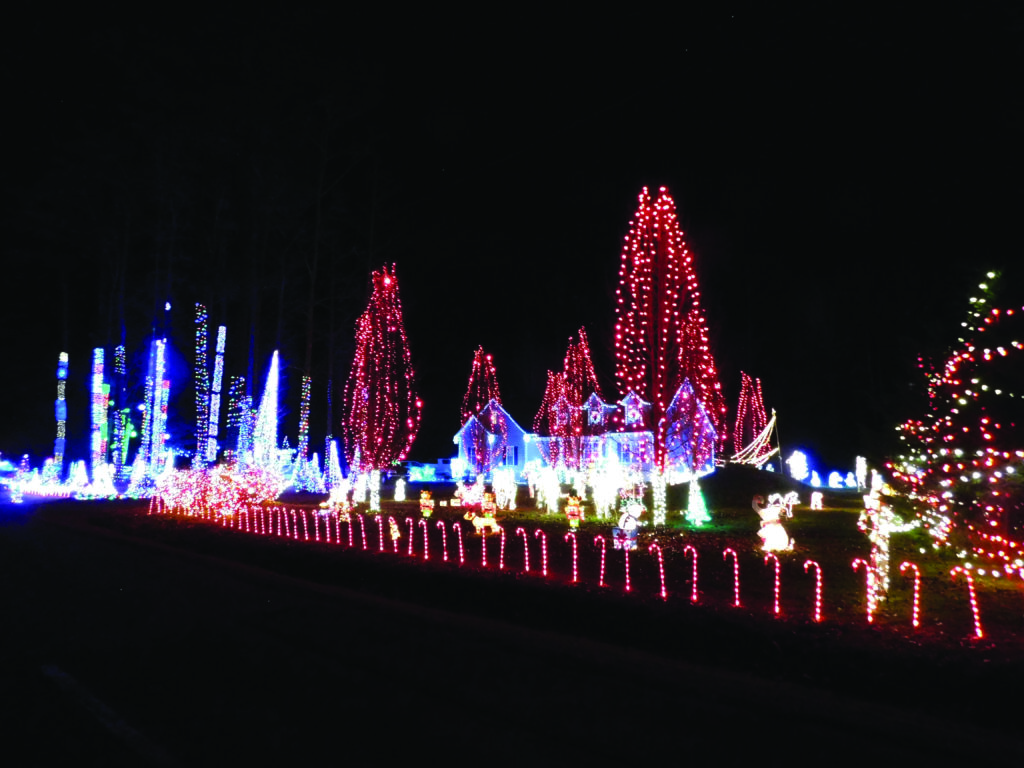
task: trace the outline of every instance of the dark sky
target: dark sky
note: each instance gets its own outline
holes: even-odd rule
[[[606,396],[614,393],[610,342],[620,246],[642,186],[670,188],[691,247],[728,403],[734,408],[741,370],[762,379],[767,407],[778,409],[784,451],[798,446],[847,469],[858,452],[877,458],[887,450],[895,423],[922,410],[914,359],[953,340],[971,286],[990,268],[1002,269],[1011,283],[1020,258],[1015,228],[1021,209],[1021,14],[922,14],[896,7],[880,15],[736,9],[670,22],[667,18],[520,18],[463,32],[463,18],[393,19],[386,27],[335,14],[164,19],[42,19],[7,29],[0,53],[6,106],[2,228],[7,291],[0,310],[10,347],[2,391],[14,408],[0,430],[0,452],[40,457],[52,451],[56,360],[61,349],[71,353],[71,440],[85,446],[89,350],[125,340],[135,367],[152,329],[166,328],[175,349],[176,439],[189,443],[193,303],[209,305],[212,324],[228,324],[228,373],[262,375],[274,347],[287,362],[283,430],[294,439],[313,292],[314,441],[326,432],[326,381],[332,373],[339,393],[350,361],[354,320],[366,304],[370,270],[396,262],[410,343],[426,408],[414,459],[449,455],[474,349],[480,344],[493,354],[507,409],[527,428],[540,404],[547,368],[560,368],[569,335],[586,326]]]

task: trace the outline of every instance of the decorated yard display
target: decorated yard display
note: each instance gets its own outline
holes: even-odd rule
[[[348,464],[358,471],[382,470],[405,458],[415,439],[420,426],[422,402],[416,392],[415,379],[404,323],[395,270],[393,265],[372,274],[372,292],[366,309],[356,323],[355,351],[350,374],[344,390],[343,433]]]
[[[617,527],[613,528],[613,548],[623,550],[635,550],[637,546],[638,530],[644,523],[638,520],[646,511],[642,502],[636,498],[630,498],[625,503],[622,513],[619,518]]]
[[[572,495],[568,497],[565,513],[569,524],[570,530],[577,530],[584,517],[584,513],[579,496]]]
[[[890,582],[889,566],[890,548],[890,538],[893,533],[906,532],[918,527],[920,521],[916,519],[908,522],[903,521],[882,499],[883,484],[880,474],[872,471],[871,492],[864,496],[864,508],[858,520],[858,527],[867,534],[872,547],[870,557],[871,579],[874,601],[879,602],[886,599]]]
[[[782,517],[792,517],[792,507],[798,500],[795,492],[791,492],[784,496],[777,494],[771,494],[766,503],[763,496],[757,495],[753,498],[752,506],[761,519],[761,526],[758,533],[762,540],[762,551],[767,552],[787,551],[793,549],[794,543],[780,522]]]
[[[419,505],[422,518],[428,518],[432,516],[434,509],[435,503],[432,497],[432,492],[429,490],[421,490],[420,497]]]

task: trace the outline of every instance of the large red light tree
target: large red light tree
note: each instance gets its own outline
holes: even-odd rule
[[[710,349],[708,331],[691,254],[686,245],[679,224],[674,201],[666,188],[662,187],[655,203],[645,186],[639,196],[639,205],[625,238],[621,254],[620,283],[616,293],[615,370],[621,397],[632,390],[651,404],[657,466],[664,470],[666,457],[667,409],[684,379],[688,379],[715,429],[717,445],[721,448],[726,439],[726,409],[716,366]]]
[[[343,403],[344,412],[342,425],[346,454],[350,467],[358,471],[384,469],[407,456],[420,427],[422,403],[415,390],[414,372],[404,325],[397,278],[393,264],[390,269],[385,265],[380,271],[372,273],[372,293],[367,308],[357,321],[354,358],[344,392]]]
[[[496,371],[491,355],[484,352],[482,345],[475,352],[467,389],[462,402],[461,413],[461,423],[465,424],[469,417],[478,414],[492,399],[500,404],[501,400]]]

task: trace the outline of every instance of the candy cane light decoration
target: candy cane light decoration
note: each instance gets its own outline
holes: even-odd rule
[[[804,570],[806,574],[809,568],[813,566],[816,572],[814,614],[814,622],[821,622],[822,591],[822,571],[820,565],[816,562],[812,560],[807,560],[804,564]]]
[[[443,562],[448,562],[449,558],[447,549],[446,530],[445,524],[443,520],[436,520],[436,527],[440,529],[442,536]]]
[[[542,564],[542,575],[547,578],[548,572],[548,563],[547,540],[546,534],[542,529],[538,528],[535,531],[535,538],[539,538],[541,542]]]
[[[562,539],[571,543],[573,564],[572,577],[572,583],[578,583],[578,547],[576,535],[574,532],[567,532]]]
[[[600,568],[599,583],[599,587],[605,586],[604,580],[606,559],[606,542],[605,537],[599,535],[594,538],[595,545],[600,545],[601,551]]]
[[[661,587],[660,594],[663,600],[667,600],[667,593],[664,568],[663,554],[661,549],[657,542],[652,542],[649,547],[649,551],[657,553]]]
[[[691,597],[691,602],[697,602],[699,594],[698,591],[698,554],[696,549],[690,545],[684,546],[684,557],[689,555],[692,559],[692,574]]]
[[[424,560],[429,560],[429,535],[428,520],[422,517],[419,521],[419,525],[423,532],[424,552]]]
[[[764,558],[764,564],[767,565],[770,560],[774,561],[774,601],[773,608],[776,615],[780,615],[780,563],[777,556],[773,553],[767,553]]]
[[[919,617],[920,595],[920,571],[917,565],[909,561],[905,561],[900,564],[899,570],[902,575],[908,568],[913,571],[914,581],[913,595],[912,618],[912,626],[917,629],[920,625]]]
[[[852,561],[852,567],[855,572],[859,566],[863,566],[866,576],[867,614],[867,621],[873,624],[876,603],[874,571],[868,562],[860,558],[857,558]]]
[[[516,530],[516,535],[522,536],[524,547],[524,572],[529,574],[530,568],[530,563],[529,540],[527,533],[523,527],[518,527]]]
[[[976,638],[983,638],[983,633],[980,618],[980,613],[976,597],[973,578],[970,572],[961,566],[956,566],[950,572],[954,581],[957,573],[962,573],[968,586],[969,598],[973,615]]]
[[[723,560],[727,560],[731,554],[733,560],[734,582],[734,607],[740,607],[740,580],[738,558],[736,551],[731,548],[726,548],[723,552]]]
[[[392,545],[394,554],[398,554],[398,535],[395,534],[400,532],[397,523],[394,517],[389,515],[388,518],[389,529],[391,533]]]
[[[459,554],[459,562],[460,566],[464,564],[465,556],[463,539],[460,522],[454,522],[452,526],[457,539]]]

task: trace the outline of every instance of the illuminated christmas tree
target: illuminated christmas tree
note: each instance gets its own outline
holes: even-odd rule
[[[687,522],[696,527],[701,527],[706,523],[711,521],[711,517],[708,512],[704,497],[699,485],[697,478],[693,477],[689,484],[689,488],[687,510],[685,516]]]
[[[495,367],[490,354],[486,354],[481,346],[475,352],[467,389],[462,402],[461,413],[461,424],[465,424],[470,416],[478,414],[492,399],[500,404],[501,400]]]
[[[570,337],[561,372],[549,371],[547,384],[540,408],[534,419],[534,433],[552,439],[539,443],[547,461],[552,464],[561,463],[572,469],[579,469],[584,421],[583,405],[593,393],[600,397],[600,391],[593,366],[585,329],[580,327],[578,342]]]
[[[617,290],[615,342],[616,377],[621,397],[632,391],[651,404],[655,443],[655,463],[662,470],[666,464],[666,433],[670,426],[664,416],[684,379],[688,379],[714,431],[714,440],[720,450],[726,438],[725,406],[717,371],[711,351],[692,255],[688,250],[678,223],[674,201],[663,186],[653,205],[646,187],[639,196],[639,205],[621,251],[620,284]]]
[[[927,386],[927,410],[922,418],[909,420],[896,428],[907,450],[887,466],[894,471],[894,480],[926,505],[925,524],[938,539],[943,539],[951,524],[958,520],[988,535],[1011,535],[1020,540],[1024,524],[1024,439],[1018,419],[1024,414],[1023,392],[1019,388],[1024,375],[1024,310],[994,308],[997,273],[990,273],[973,296],[957,342],[938,366],[919,358],[919,367],[925,371]]]
[[[743,449],[754,441],[764,430],[768,423],[768,419],[764,405],[760,379],[753,379],[746,373],[741,371],[741,388],[736,413],[735,425],[732,436],[734,453],[739,454]],[[764,444],[753,458],[753,463],[757,463],[756,459],[764,452],[770,451],[770,446]]]
[[[367,472],[373,469],[385,469],[406,457],[414,441],[420,426],[422,403],[415,390],[414,372],[405,331],[396,275],[393,266],[372,274],[372,293],[367,308],[357,321],[354,358],[343,396],[344,413],[342,426],[347,460],[353,471]]]

